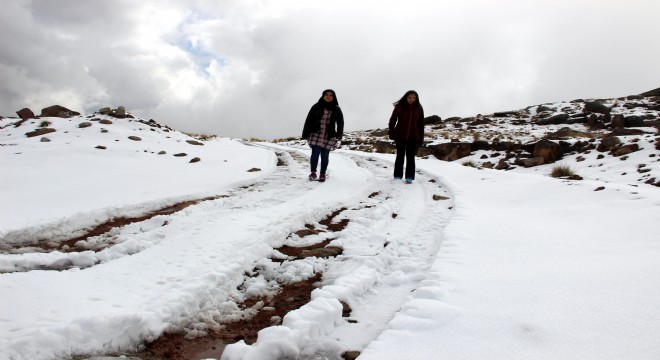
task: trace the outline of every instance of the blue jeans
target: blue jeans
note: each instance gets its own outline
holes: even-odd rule
[[[321,157],[321,166],[320,173],[325,175],[329,162],[329,156],[330,150],[315,145],[311,145],[312,152],[311,154],[310,163],[311,171],[315,172],[317,168],[319,156]]]
[[[396,139],[396,154],[394,170],[394,177],[403,178],[404,172],[404,159],[406,164],[405,169],[405,179],[415,179],[415,157],[417,150],[417,140]]]

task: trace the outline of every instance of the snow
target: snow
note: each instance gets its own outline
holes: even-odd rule
[[[322,285],[312,293],[312,301],[285,316],[281,325],[262,329],[255,345],[241,341],[227,347],[221,359],[311,358],[317,353],[336,358],[345,350],[360,350],[362,359],[660,359],[660,239],[657,234],[660,205],[659,189],[620,175],[622,161],[617,158],[586,159],[577,170],[586,180],[572,181],[552,178],[538,168],[502,171],[468,167],[432,159],[418,159],[418,177],[411,186],[391,179],[393,156],[340,149],[331,154],[328,182],[307,182],[309,149],[301,145],[245,142],[233,139],[214,139],[193,146],[188,135],[133,120],[96,117],[114,122],[78,128],[88,117],[31,120],[17,128],[0,119],[0,250],[0,359],[60,359],[75,355],[102,355],[134,349],[172,329],[183,329],[191,337],[202,335],[228,319],[241,317],[235,301],[270,292],[273,280],[292,283],[323,273]],[[37,240],[66,240],[114,218],[138,216],[182,201],[214,197],[171,214],[159,215],[90,239],[90,243],[110,244],[98,250],[44,251],[31,245]],[[304,245],[328,239],[344,250],[337,258],[274,262],[268,259],[283,256],[272,249],[285,245]],[[342,208],[337,220],[350,219],[344,231],[301,237],[292,234]],[[642,150],[629,156],[656,170],[658,162],[649,161],[654,147],[640,140]],[[38,127],[44,120],[57,132],[29,139],[23,134]],[[342,301],[351,307],[350,318],[342,317]],[[248,276],[257,267],[261,276]]]

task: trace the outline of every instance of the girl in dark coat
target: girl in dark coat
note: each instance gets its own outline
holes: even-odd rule
[[[307,116],[302,133],[302,139],[307,139],[312,151],[310,159],[310,166],[311,172],[308,178],[313,181],[318,179],[322,183],[326,178],[326,172],[329,162],[329,151],[339,148],[339,142],[343,135],[344,121],[343,114],[339,106],[335,92],[330,89],[326,89],[322,94],[317,103],[312,106]],[[320,174],[317,179],[317,174],[316,174],[319,156],[321,157],[321,163]]]
[[[402,179],[404,175],[404,158],[406,163],[405,172],[405,182],[409,184],[415,179],[415,157],[418,147],[423,143],[424,135],[424,112],[419,100],[418,92],[411,90],[406,92],[402,98],[393,104],[395,106],[389,121],[389,129],[388,133],[391,140],[395,140],[397,150],[394,169],[394,179]]]

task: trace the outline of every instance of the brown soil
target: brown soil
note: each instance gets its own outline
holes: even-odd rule
[[[315,276],[306,280],[288,285],[283,285],[281,291],[270,299],[250,299],[241,305],[247,308],[263,300],[266,308],[260,311],[253,318],[226,324],[222,331],[209,333],[206,337],[189,340],[185,339],[183,333],[166,334],[146,346],[146,350],[134,355],[146,360],[165,359],[186,359],[197,360],[212,357],[219,359],[226,345],[242,340],[249,344],[256,342],[258,331],[269,326],[280,324],[282,319],[287,313],[304,305],[311,300],[311,292],[321,279],[322,275],[318,272]]]
[[[144,221],[159,215],[169,215],[182,210],[188,207],[206,201],[213,200],[227,196],[220,195],[182,202],[173,205],[141,216],[128,218],[116,218],[106,222],[96,227],[85,234],[75,238],[58,242],[42,240],[33,244],[22,244],[18,247],[14,247],[14,249],[29,247],[34,247],[42,249],[46,251],[76,252],[83,250],[88,250],[101,251],[112,244],[106,244],[92,249],[84,248],[77,246],[78,242],[86,240],[91,237],[100,236],[110,231],[114,228],[122,227],[134,223]]]

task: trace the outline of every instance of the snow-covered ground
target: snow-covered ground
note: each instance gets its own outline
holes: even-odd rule
[[[391,179],[393,155],[341,150],[331,153],[328,182],[307,182],[309,149],[295,144],[248,143],[222,138],[193,145],[189,136],[133,120],[99,116],[29,120],[17,128],[0,119],[0,359],[61,359],[76,355],[102,355],[134,349],[171,329],[183,329],[192,337],[202,335],[239,314],[235,301],[269,292],[272,277],[290,283],[323,273],[322,285],[312,292],[312,302],[286,315],[281,324],[261,330],[256,344],[237,343],[226,347],[222,359],[337,358],[345,351],[361,351],[360,359],[660,359],[660,237],[656,228],[660,218],[660,190],[642,183],[631,184],[616,171],[595,171],[580,181],[559,180],[539,171],[501,171],[463,166],[459,163],[419,158],[417,179],[411,186]],[[91,249],[47,251],[36,246],[34,242],[54,243],[77,236],[113,218],[138,216],[179,202],[208,198],[181,211],[136,222],[86,241],[106,245]],[[284,257],[274,249],[283,245],[303,245],[327,239],[344,250],[337,258],[274,262],[268,259]],[[348,219],[348,225],[339,232],[300,237],[293,234],[341,209],[337,219]],[[45,122],[58,131],[28,139],[25,135]],[[597,159],[603,169],[617,168],[620,158]],[[351,307],[350,317],[342,317],[342,301]],[[635,154],[640,157],[659,152],[649,147]],[[259,277],[248,276],[256,266],[262,271]],[[80,129],[80,122],[93,123]]]

